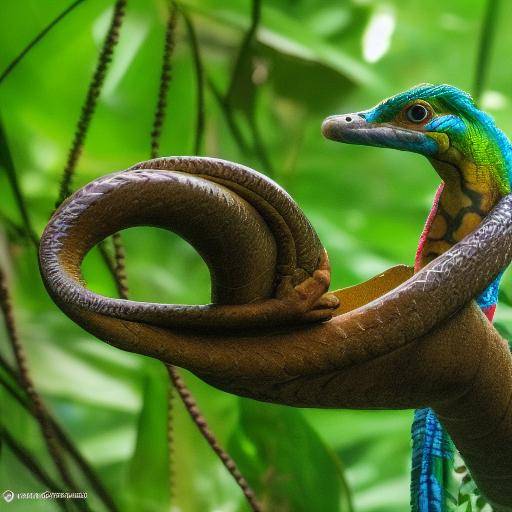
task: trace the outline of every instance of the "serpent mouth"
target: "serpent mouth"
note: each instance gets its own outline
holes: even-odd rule
[[[438,150],[438,143],[422,131],[401,127],[388,123],[380,123],[368,122],[364,113],[351,113],[331,116],[325,119],[322,125],[322,134],[328,139],[340,142],[378,147],[390,148],[421,153],[428,155],[436,154]]]

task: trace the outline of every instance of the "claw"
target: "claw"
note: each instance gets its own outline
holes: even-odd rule
[[[302,320],[307,323],[312,323],[317,322],[326,321],[331,319],[333,315],[333,311],[329,309],[314,309],[309,311],[303,315]]]
[[[333,316],[333,312],[339,305],[339,299],[331,293],[327,293],[330,282],[330,268],[328,258],[325,252],[317,269],[310,278],[293,287],[291,276],[284,276],[278,286],[276,292],[276,298],[283,302],[291,318],[301,321],[308,322],[316,322],[328,320]]]
[[[321,296],[319,300],[314,304],[314,309],[320,309],[324,308],[331,309],[335,309],[339,306],[340,302],[338,298],[334,294],[330,293],[326,293]]]

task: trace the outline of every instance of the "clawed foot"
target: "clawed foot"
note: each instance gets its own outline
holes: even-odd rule
[[[328,257],[325,251],[319,266],[313,275],[298,285],[293,286],[291,276],[284,277],[278,287],[276,298],[282,301],[286,304],[288,311],[296,321],[307,322],[315,322],[328,320],[332,318],[333,312],[339,305],[339,299],[333,294],[327,292],[330,282],[330,267]]]

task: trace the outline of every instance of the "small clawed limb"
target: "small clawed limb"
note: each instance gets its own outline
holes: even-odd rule
[[[333,316],[333,312],[339,305],[339,299],[333,294],[327,292],[330,284],[330,266],[327,253],[324,251],[318,266],[313,275],[294,287],[292,281],[292,276],[287,276],[283,277],[277,288],[276,298],[284,303],[295,320],[307,323],[329,320]]]

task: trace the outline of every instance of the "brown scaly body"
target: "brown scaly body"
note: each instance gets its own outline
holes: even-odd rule
[[[305,407],[367,408],[412,408],[429,406],[435,409],[463,455],[481,489],[498,510],[512,510],[512,361],[506,344],[471,301],[512,260],[512,197],[506,196],[474,232],[414,275],[402,266],[357,289],[335,292],[340,298],[353,297],[351,303],[332,312],[337,302],[324,295],[330,275],[318,237],[291,198],[278,186],[248,168],[217,160],[188,157],[151,160],[125,172],[99,179],[72,196],[54,215],[42,238],[40,252],[41,273],[50,294],[67,315],[91,333],[120,348],[149,355],[190,370],[220,389],[265,401]],[[80,264],[87,251],[101,239],[121,229],[145,223],[175,230],[197,247],[212,271],[212,289],[217,305],[191,307],[140,303],[102,297],[89,292],[81,281]],[[335,314],[333,320],[309,326],[300,323]],[[287,284],[283,300],[275,277]],[[255,264],[265,271],[252,274]],[[246,323],[251,329],[239,330]]]

